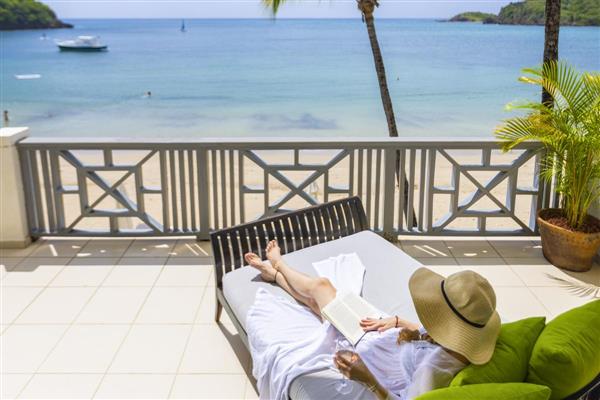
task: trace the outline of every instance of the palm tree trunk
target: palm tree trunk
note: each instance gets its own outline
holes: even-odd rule
[[[545,38],[543,59],[543,63],[554,62],[558,61],[558,45],[560,24],[561,0],[546,0],[545,9]],[[550,94],[544,89],[542,91],[542,103],[550,107],[553,105],[553,100]]]
[[[385,68],[375,29],[374,18],[372,13],[368,14],[364,14],[365,22],[366,24],[374,61],[376,71],[379,84],[381,98],[388,126],[388,132],[390,137],[398,137],[398,135],[395,118],[393,107],[387,83]]]
[[[362,14],[365,24],[366,24],[379,85],[381,98],[388,126],[388,132],[390,137],[398,137],[398,133],[396,123],[391,97],[389,91],[383,59],[377,37],[373,14],[374,10],[378,5],[377,0],[358,0],[358,7]],[[417,226],[417,220],[415,210],[408,210],[408,195],[410,188],[407,180],[405,177],[404,182],[400,182],[400,170],[404,167],[400,165],[400,155],[398,150],[396,153],[396,177],[398,185],[404,185],[404,212],[407,217],[409,212],[413,212],[413,227]]]

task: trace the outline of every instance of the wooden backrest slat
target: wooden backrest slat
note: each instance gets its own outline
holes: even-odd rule
[[[309,247],[312,245],[311,238],[311,233],[308,228],[306,217],[306,214],[297,214],[296,217],[298,219],[299,223],[299,228],[301,232],[302,240],[302,248]]]
[[[361,202],[358,197],[351,197],[307,208],[212,232],[210,235],[215,265],[215,278],[217,287],[222,288],[223,275],[245,265],[244,254],[250,251],[257,253],[261,258],[266,259],[265,250],[268,240],[275,239],[280,243],[283,254],[295,251],[356,233],[368,228],[366,216]]]

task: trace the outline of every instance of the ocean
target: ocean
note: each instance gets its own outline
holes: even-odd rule
[[[1,68],[0,86],[1,110],[8,110],[11,126],[30,126],[31,135],[41,136],[174,137],[337,137],[348,136],[381,137],[388,135],[366,29],[361,20],[265,20],[185,20],[187,32],[180,32],[181,20],[69,20],[76,28],[64,30],[0,32]],[[516,114],[505,109],[507,103],[518,100],[535,100],[539,98],[539,88],[517,82],[521,68],[539,65],[543,49],[543,27],[486,25],[466,23],[447,23],[430,20],[388,20],[375,21],[401,136],[463,137],[490,136],[501,120]],[[562,27],[560,35],[560,56],[581,70],[600,71],[600,27]],[[60,52],[53,40],[74,38],[79,35],[97,35],[110,47],[106,53]],[[39,79],[21,80],[14,78],[19,74],[41,74]]]

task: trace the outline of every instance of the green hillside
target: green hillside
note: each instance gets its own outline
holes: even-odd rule
[[[499,15],[488,14],[475,12],[469,12],[460,14],[450,19],[451,22],[458,21],[467,21],[489,23],[520,25],[543,25],[545,22],[545,0],[526,0],[522,2],[511,3],[501,9]],[[582,26],[600,26],[600,4],[599,0],[561,0],[561,25]]]
[[[465,12],[455,16],[448,21],[453,22],[487,22],[491,20],[494,20],[498,17],[494,14],[479,12]]]
[[[0,30],[37,29],[60,28],[71,28],[72,25],[64,23],[58,19],[53,11],[46,5],[33,0],[0,0]]]

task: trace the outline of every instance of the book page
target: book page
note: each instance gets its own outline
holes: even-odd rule
[[[353,345],[356,345],[365,333],[359,324],[361,319],[368,317],[378,318],[380,316],[378,311],[366,301],[357,295],[352,293],[348,293],[335,299],[322,309],[322,313]]]

